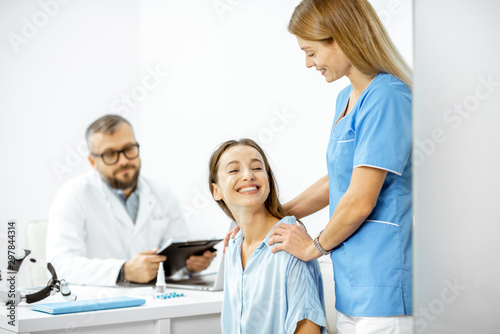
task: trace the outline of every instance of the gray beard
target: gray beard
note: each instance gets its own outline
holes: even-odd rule
[[[124,190],[135,187],[137,184],[138,179],[140,170],[140,168],[136,169],[134,173],[130,179],[125,181],[118,180],[118,179],[112,176],[110,177],[105,176],[101,174],[101,176],[104,182],[110,186],[111,188],[119,190]],[[130,166],[126,166],[124,167],[128,167]]]

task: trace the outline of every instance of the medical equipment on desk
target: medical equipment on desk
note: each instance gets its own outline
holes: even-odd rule
[[[165,273],[163,265],[163,262],[160,262],[157,274],[156,285],[156,292],[158,293],[162,293],[166,290]]]
[[[0,302],[4,303],[8,305],[12,304],[16,305],[22,302],[33,303],[44,299],[49,296],[60,292],[65,300],[76,300],[76,295],[72,294],[67,282],[63,279],[58,279],[56,272],[52,264],[34,257],[30,250],[22,250],[22,253],[13,257],[13,260],[9,260],[8,269],[0,271]],[[29,274],[29,266],[34,264],[48,268],[52,278],[48,281],[47,286],[33,293],[27,293],[33,291],[22,289],[17,289],[16,282],[17,278],[17,274],[25,276]],[[7,284],[4,287],[4,280]]]
[[[157,294],[155,297],[155,298],[160,299],[168,299],[180,297],[183,297],[184,295],[183,293],[179,294],[175,292],[170,292],[172,293]]]

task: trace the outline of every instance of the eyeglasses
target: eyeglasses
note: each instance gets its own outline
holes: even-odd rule
[[[111,151],[100,154],[90,153],[92,156],[97,157],[101,157],[101,158],[106,165],[113,165],[117,163],[119,159],[120,154],[123,153],[126,158],[130,160],[137,158],[139,155],[139,144],[133,144],[119,151]]]

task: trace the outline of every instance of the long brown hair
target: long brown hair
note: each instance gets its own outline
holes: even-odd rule
[[[270,191],[268,197],[265,202],[265,207],[270,214],[276,218],[281,219],[288,215],[288,214],[281,204],[278,198],[278,189],[273,172],[270,167],[267,157],[261,147],[254,141],[250,139],[244,138],[237,141],[235,140],[229,140],[219,145],[212,154],[209,161],[209,176],[208,180],[211,193],[213,194],[213,184],[216,184],[218,180],[217,175],[219,165],[219,161],[224,152],[231,147],[236,146],[249,146],[257,150],[260,154],[262,156],[265,168],[268,178]],[[222,199],[216,202],[221,208],[231,219],[235,221],[235,219],[227,205]]]
[[[367,75],[376,75],[380,73],[387,73],[391,74],[403,82],[411,89],[411,79],[412,73],[411,69],[394,45],[372,6],[367,0],[303,0],[295,9],[290,20],[288,28],[289,32],[304,40],[318,41],[330,44],[335,40],[348,60],[355,68]]]

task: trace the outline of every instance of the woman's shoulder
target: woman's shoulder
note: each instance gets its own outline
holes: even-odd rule
[[[271,249],[277,245],[275,244],[273,245],[269,245],[269,241],[270,235],[273,229],[277,226],[281,224],[293,225],[297,223],[297,219],[293,216],[285,216],[277,222],[268,234],[265,240],[264,241],[267,246],[270,250]],[[294,256],[285,251],[281,251],[274,253],[270,254],[273,258],[274,261],[280,262],[283,264],[288,263]]]
[[[269,239],[272,232],[274,228],[281,224],[294,225],[297,221],[295,217],[293,216],[285,216],[279,220],[269,232],[264,241],[267,246],[272,249],[275,245],[269,245]],[[274,255],[279,254],[282,256],[287,256],[286,254],[290,255],[290,254],[284,251],[281,251],[276,253],[272,254]],[[280,254],[281,253],[286,253],[284,254]]]
[[[310,268],[311,270],[315,270],[316,266],[319,270],[319,264],[318,266],[317,260],[313,260],[306,262],[299,259],[285,251],[280,251],[272,255],[274,255],[280,254],[280,255],[285,262],[290,266],[302,266]],[[287,216],[283,218],[275,225],[277,225],[281,223],[284,223],[290,225],[298,224],[300,225],[295,216]]]
[[[411,99],[411,91],[407,85],[403,82],[394,76],[390,74],[384,73],[380,73],[374,78],[372,82],[367,88],[367,95],[383,98],[391,97],[401,95],[408,99]]]
[[[389,74],[379,74],[365,90],[361,96],[357,103],[359,105],[356,119],[361,120],[368,115],[377,115],[387,117],[393,112],[400,114],[402,109],[408,111],[402,114],[411,115],[411,91],[402,81]]]
[[[293,225],[297,223],[297,218],[296,220],[295,216],[286,216],[280,220],[279,221],[276,225],[281,224],[279,223],[284,223],[289,225]]]

